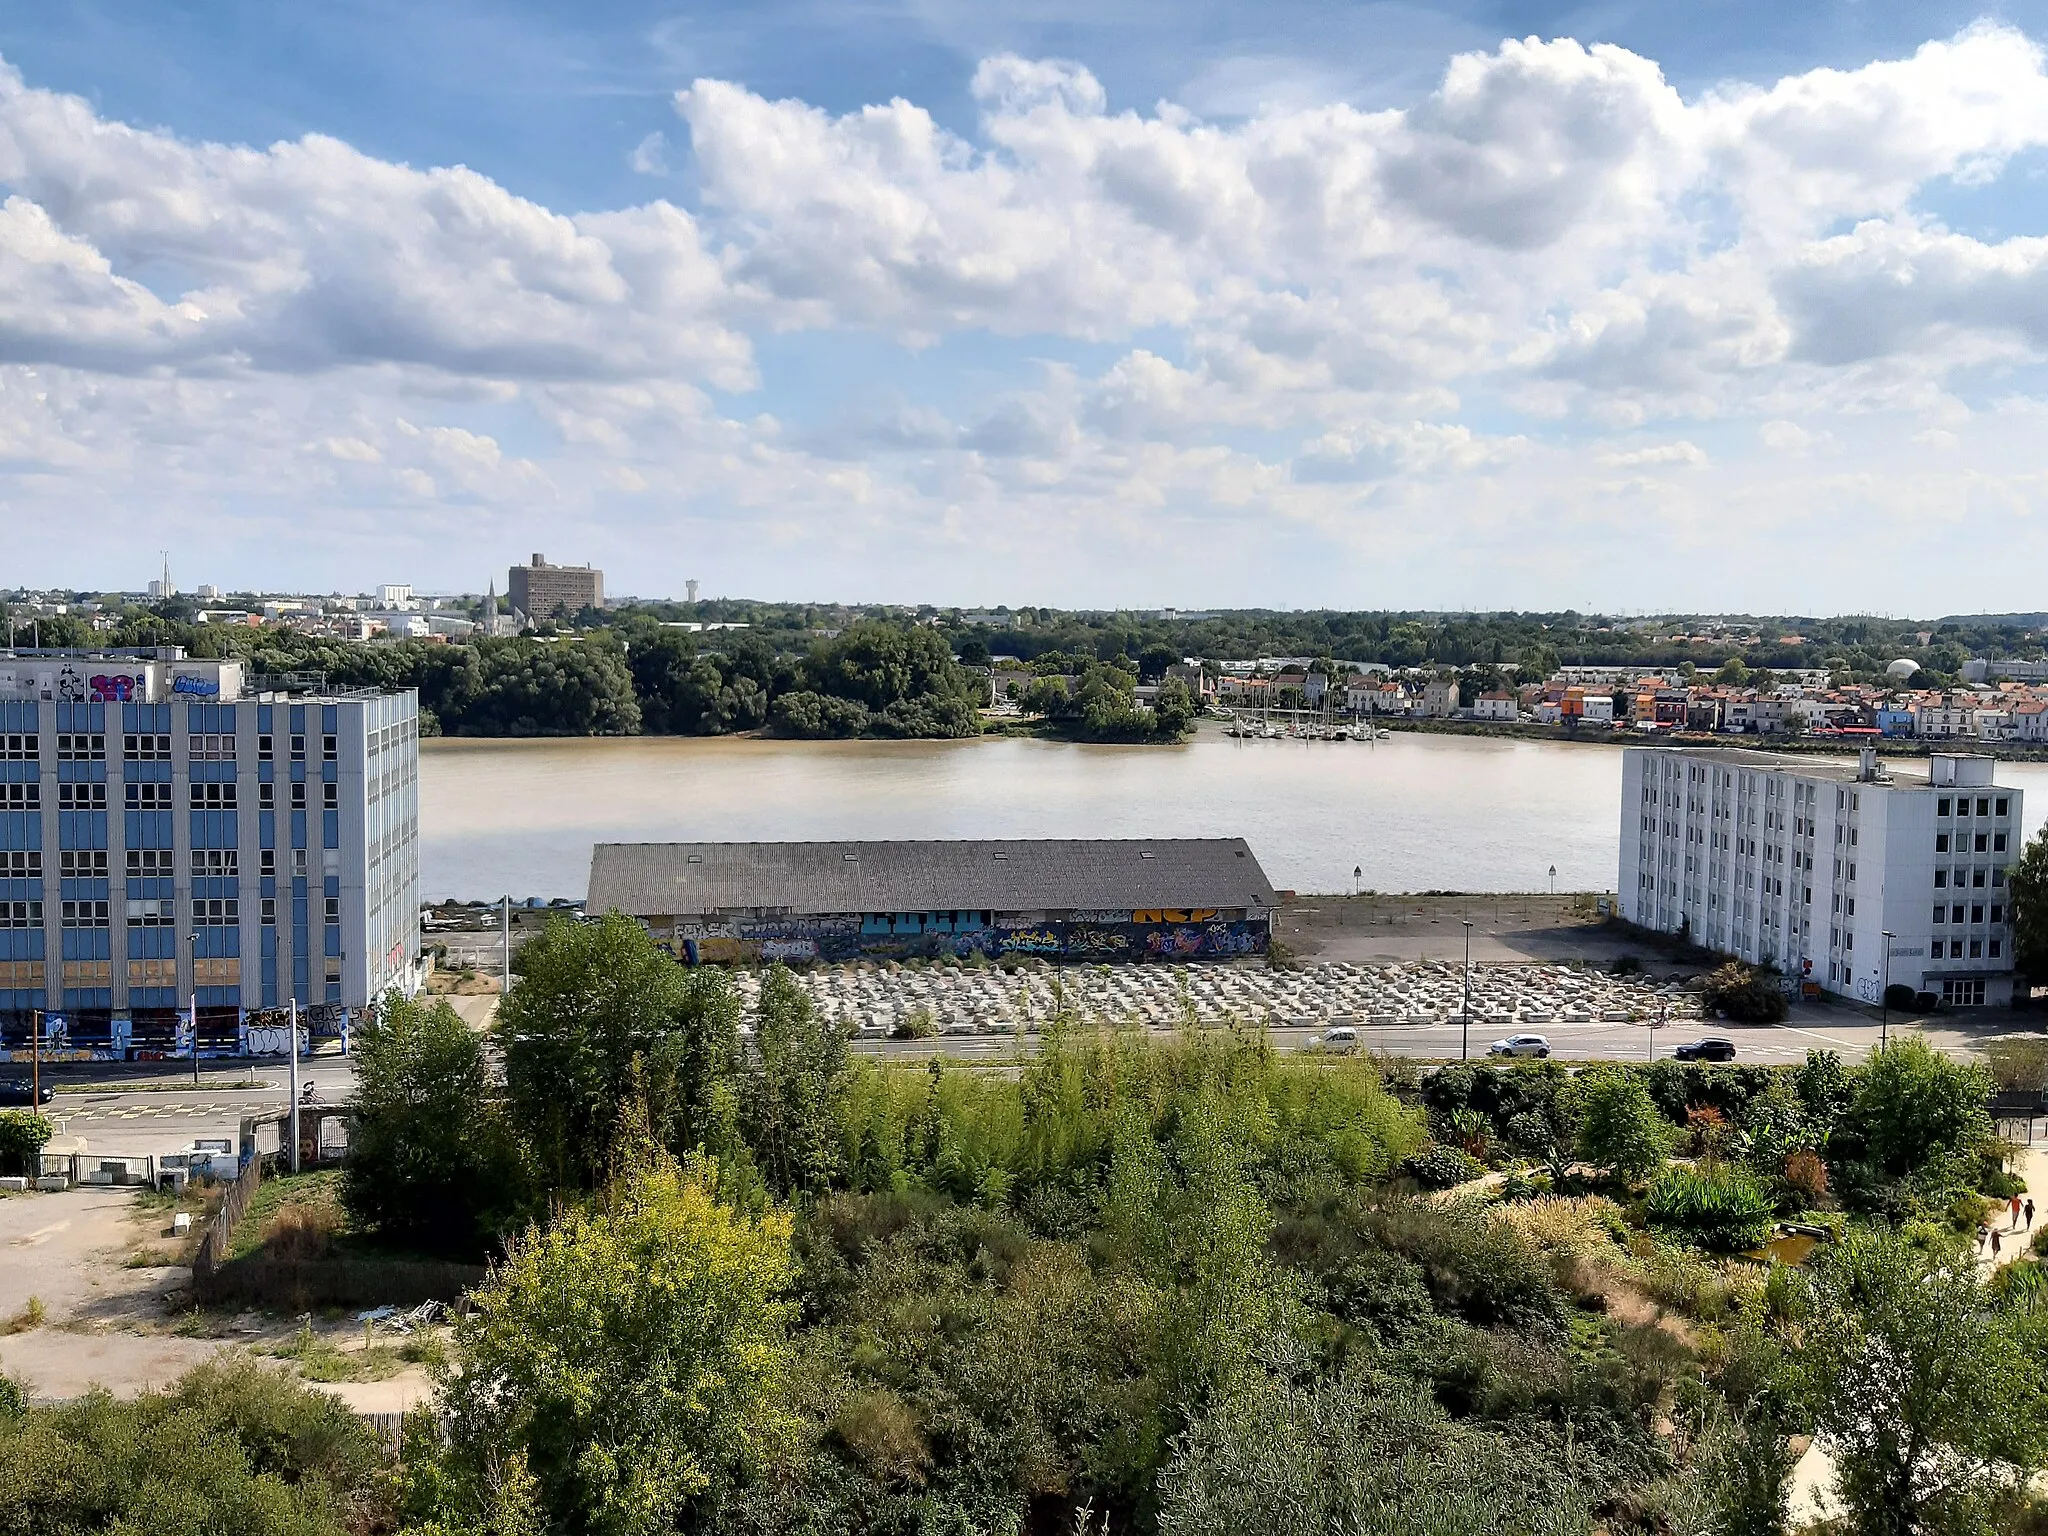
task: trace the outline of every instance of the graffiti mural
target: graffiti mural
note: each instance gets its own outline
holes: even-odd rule
[[[138,694],[140,680],[129,674],[95,674],[88,679],[89,701],[97,703],[130,703]]]
[[[1077,913],[1063,919],[959,929],[864,922],[858,917],[807,917],[677,922],[667,944],[684,964],[798,963],[1017,956],[1096,963],[1156,960],[1226,959],[1265,952],[1271,927],[1265,918],[1224,917],[1215,909]]]
[[[1155,909],[1135,911],[1129,920],[1138,925],[1166,925],[1201,924],[1209,922],[1219,916],[1216,909]]]
[[[253,1056],[288,1056],[292,1051],[291,1027],[288,1021],[282,1024],[262,1025],[251,1023],[246,1030],[246,1053]],[[302,1028],[299,1032],[299,1050],[302,1055],[309,1054],[306,1033]]]

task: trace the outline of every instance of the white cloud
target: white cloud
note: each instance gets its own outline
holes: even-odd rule
[[[619,527],[636,570],[684,524],[695,544],[818,551],[817,570],[910,580],[945,568],[872,552],[884,544],[1031,558],[1018,520],[1143,551],[1162,522],[1364,559],[1416,559],[1433,579],[1497,558],[1528,579],[1558,579],[1650,531],[1683,545],[1689,518],[1817,529],[1849,516],[1911,532],[1961,462],[1975,477],[1956,499],[2024,523],[2042,488],[2020,445],[2035,419],[2028,368],[2048,359],[2048,233],[1983,241],[1942,224],[1929,196],[1949,182],[1995,182],[2015,156],[2048,143],[2048,64],[2025,34],[1985,24],[1897,59],[1682,96],[1653,62],[1612,46],[1526,39],[1450,60],[1437,87],[1407,109],[1368,111],[1279,92],[1242,120],[1208,122],[1177,103],[1125,110],[1082,63],[996,56],[974,72],[975,129],[954,133],[904,99],[838,113],[706,78],[676,95],[701,206],[557,212],[464,167],[414,169],[316,135],[254,149],[121,125],[0,65],[0,358],[0,505],[16,516],[87,497],[244,529],[312,518],[338,540],[383,524],[439,534]],[[907,400],[867,379],[757,377],[755,336],[853,329],[917,349],[958,337],[970,356]],[[627,155],[633,171],[666,176],[684,147],[654,132]],[[1990,369],[2011,400],[1978,419],[1959,401]],[[802,339],[776,343],[791,374],[809,367]],[[1145,562],[1112,557],[1104,584]]]

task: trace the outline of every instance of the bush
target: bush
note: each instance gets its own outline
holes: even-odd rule
[[[1894,983],[1886,988],[1884,994],[1884,1006],[1892,1011],[1909,1012],[1914,1011],[1915,990],[1911,985],[1903,983]]]
[[[53,1134],[53,1126],[46,1116],[33,1109],[0,1111],[0,1166],[10,1174],[33,1177],[40,1172],[40,1153]]]
[[[1789,1012],[1786,1000],[1771,972],[1754,970],[1730,960],[1705,979],[1702,1004],[1736,1022],[1765,1024],[1781,1022]]]
[[[1478,1177],[1485,1172],[1483,1164],[1469,1153],[1460,1148],[1433,1142],[1412,1154],[1401,1163],[1399,1170],[1425,1188],[1434,1190],[1450,1188]]]
[[[1826,1165],[1812,1149],[1800,1149],[1790,1154],[1785,1161],[1783,1175],[1787,1184],[1808,1207],[1815,1205],[1827,1195],[1829,1186]]]
[[[1692,1167],[1675,1165],[1664,1170],[1651,1185],[1645,1204],[1652,1222],[1677,1229],[1702,1246],[1717,1252],[1746,1251],[1763,1242],[1771,1230],[1775,1206],[1766,1189],[1747,1169],[1733,1163]]]

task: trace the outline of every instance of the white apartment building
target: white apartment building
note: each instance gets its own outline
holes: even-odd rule
[[[2014,986],[2005,883],[2021,843],[2021,792],[1995,783],[1990,757],[1938,753],[1926,762],[1880,764],[1873,750],[1854,761],[1729,749],[1636,748],[1625,752],[1618,897],[1619,915],[1648,929],[1689,933],[1696,943],[1865,1002],[1877,1003],[1887,982],[1934,994],[1949,1006],[2006,1005]]]

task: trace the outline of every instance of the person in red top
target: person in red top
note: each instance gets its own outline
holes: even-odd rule
[[[2011,1227],[2015,1229],[2019,1228],[2021,1213],[2021,1198],[2017,1195],[2010,1197],[2009,1206],[2011,1221]]]

